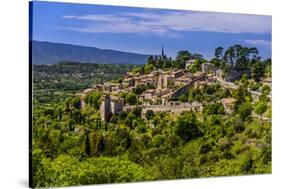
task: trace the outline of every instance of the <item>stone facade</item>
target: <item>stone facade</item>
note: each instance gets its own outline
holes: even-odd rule
[[[175,77],[172,75],[165,75],[163,78],[163,87],[164,89],[173,87],[175,82]]]
[[[170,75],[176,79],[177,78],[184,76],[186,74],[182,71],[184,70],[174,70]]]
[[[134,86],[134,78],[126,78],[122,80],[122,85],[124,88]]]
[[[117,92],[123,89],[123,85],[119,83],[114,83],[106,82],[105,84],[104,82],[103,89],[105,92]]]
[[[162,89],[164,89],[164,80],[163,76],[159,76],[157,84],[157,88],[161,90]]]
[[[234,105],[236,101],[234,98],[230,97],[231,98],[223,98],[221,99],[221,103],[223,104],[225,111],[225,112],[229,114],[233,112]]]
[[[188,69],[188,67],[195,63],[195,61],[196,60],[192,59],[185,62],[185,68]]]
[[[102,101],[100,106],[100,110],[101,120],[104,121],[105,121],[109,120],[110,116],[110,99],[109,95],[106,95],[102,97]]]
[[[272,78],[264,78],[263,80],[262,78],[262,83],[265,85],[270,86],[268,87],[272,88]]]
[[[192,80],[191,78],[186,76],[182,76],[182,77],[176,79],[175,81],[175,85],[177,86],[181,86],[189,84]]]
[[[101,120],[107,122],[109,121],[112,115],[117,114],[121,111],[124,105],[124,100],[121,98],[108,95],[104,95],[102,98],[102,101],[100,106],[100,110]]]
[[[248,76],[250,76],[250,70],[237,71],[237,70],[232,69],[227,72],[228,73],[222,73],[224,72],[220,69],[219,68],[216,72],[216,76],[222,80],[226,81],[227,82],[233,82],[240,79],[244,74]]]
[[[209,73],[213,75],[216,75],[216,69],[214,65],[210,63],[204,63],[201,65],[201,69],[203,73]]]

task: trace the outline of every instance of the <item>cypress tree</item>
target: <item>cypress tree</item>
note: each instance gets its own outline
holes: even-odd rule
[[[85,154],[88,156],[90,156],[91,152],[90,144],[89,133],[87,130],[86,134],[85,143]]]

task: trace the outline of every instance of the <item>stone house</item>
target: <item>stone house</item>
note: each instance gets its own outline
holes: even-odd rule
[[[157,86],[157,87],[159,90],[164,89],[164,80],[163,75],[162,75],[158,77]]]
[[[269,86],[271,89],[272,87],[272,78],[266,78],[262,79],[261,83],[262,81],[262,84]]]
[[[188,69],[188,67],[195,63],[195,59],[192,59],[185,62],[185,68]]]
[[[178,86],[185,85],[189,84],[192,80],[191,78],[184,76],[181,77],[176,79],[175,81],[175,85]]]
[[[123,89],[123,88],[122,84],[118,83],[117,83],[113,85],[112,84],[111,91],[114,92],[118,92]]]
[[[156,100],[157,102],[159,96],[159,92],[157,90],[153,89],[149,89],[147,90],[140,95],[139,96],[139,101],[142,102],[147,102],[156,103]]]
[[[223,104],[225,111],[225,112],[229,114],[233,112],[234,104],[235,106],[236,99],[235,99],[231,97],[227,98],[223,98],[221,99],[221,103]]]
[[[184,70],[174,70],[169,74],[176,79],[177,78],[184,76],[186,74],[182,71]]]
[[[193,76],[194,80],[196,80],[200,79],[201,80],[205,80],[207,75],[208,74],[198,71],[194,73]]]
[[[122,84],[118,83],[115,83],[108,82],[104,83],[103,87],[103,91],[108,92],[115,92],[123,89]]]
[[[172,88],[175,84],[175,79],[174,75],[164,75],[163,80],[163,88]]]
[[[215,66],[213,64],[209,63],[205,63],[201,64],[201,69],[203,73],[212,74],[212,75],[216,75],[216,70],[217,70]]]
[[[134,86],[134,78],[132,77],[128,77],[130,78],[125,78],[122,80],[122,84],[124,88],[125,88],[129,87]]]

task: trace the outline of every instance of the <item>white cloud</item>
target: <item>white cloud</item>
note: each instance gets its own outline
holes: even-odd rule
[[[113,15],[107,14],[103,14],[105,15],[90,15],[76,16],[72,15],[68,16],[63,16],[63,18],[68,19],[77,19],[84,20],[95,21],[112,22],[114,21],[119,22],[125,22],[129,21],[128,18],[124,17],[117,17]]]
[[[77,16],[73,15],[64,16],[63,19],[76,19],[89,21],[88,25],[84,27],[63,27],[63,28],[82,32],[101,33],[138,33],[143,34],[166,35],[173,37],[180,37],[180,32],[187,31],[200,31],[213,32],[236,33],[271,33],[271,16],[248,15],[242,14],[218,13],[186,11],[167,11],[165,12],[150,12],[130,13],[108,14],[97,14]]]
[[[271,41],[263,40],[245,40],[244,42],[249,45],[258,46],[272,47],[271,46]]]

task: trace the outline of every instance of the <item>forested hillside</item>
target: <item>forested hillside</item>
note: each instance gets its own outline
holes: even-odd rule
[[[92,87],[92,85],[101,83],[115,79],[118,79],[128,71],[138,66],[137,65],[129,64],[95,64],[89,63],[67,62],[60,62],[59,64],[47,65],[32,65],[33,83],[33,96],[34,102],[44,103],[57,102],[64,99],[64,98],[77,92],[87,88]]]
[[[145,119],[140,117],[140,111],[136,109],[130,113],[122,112],[117,116],[113,116],[108,124],[100,123],[99,114],[100,93],[92,93],[86,97],[86,107],[82,109],[79,97],[69,97],[63,102],[47,107],[39,107],[33,111],[33,163],[34,183],[36,187],[49,186],[61,186],[104,183],[187,178],[234,175],[260,174],[271,173],[271,123],[258,118],[251,117],[249,113],[253,108],[246,102],[240,102],[244,104],[233,114],[227,115],[221,105],[205,105],[203,112],[185,112],[177,118],[167,113],[158,113],[148,112]]]

